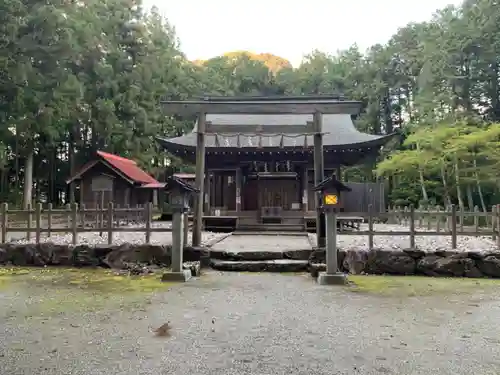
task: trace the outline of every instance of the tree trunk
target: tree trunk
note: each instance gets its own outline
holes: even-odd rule
[[[480,200],[481,207],[483,212],[487,213],[487,210],[484,198],[482,191],[481,183],[479,177],[476,158],[474,156],[473,160],[474,172],[474,176],[476,183],[478,193]]]
[[[50,168],[48,182],[48,190],[49,202],[54,204],[55,202],[55,177],[56,175],[55,168],[57,153],[57,147],[54,147],[54,149],[51,149],[49,155],[49,162],[50,160],[49,166]]]
[[[460,177],[459,173],[460,173],[457,156],[455,154],[454,160],[455,178],[457,197],[459,206],[461,210],[464,210],[464,203],[460,186]]]
[[[420,182],[423,199],[427,205],[429,201],[428,199],[428,196],[425,185],[425,181],[423,171],[420,165],[419,166],[419,180]],[[419,153],[420,151],[420,147],[418,143],[416,144],[417,150]]]
[[[427,205],[428,201],[428,196],[425,185],[425,181],[423,173],[421,169],[419,169],[419,177],[422,193],[423,199],[426,203]]]
[[[17,126],[16,125],[15,143],[15,147],[14,145],[15,151],[14,150],[15,160],[15,178],[14,180],[15,186],[19,186],[19,174],[20,170],[19,165],[19,138]],[[17,201],[16,204],[18,203]]]
[[[75,143],[74,130],[71,130],[69,136],[68,158],[69,164],[70,176],[72,177],[75,173]],[[72,181],[69,185],[69,202],[74,204],[75,200],[75,183]]]
[[[470,211],[471,212],[475,211],[474,210],[473,193],[472,190],[472,186],[469,184],[467,184],[466,189],[467,198],[468,202],[468,207]]]
[[[444,195],[444,202],[446,208],[452,204],[449,192],[449,189],[446,177],[446,173],[444,161],[442,161],[440,166],[441,170],[440,172],[443,185]]]
[[[0,201],[4,201],[6,199],[4,196],[7,191],[7,190],[5,187],[5,181],[6,169],[1,169],[0,172]]]
[[[26,210],[32,201],[33,185],[33,176],[34,154],[34,148],[30,145],[27,153],[25,166],[24,171],[24,175],[23,208]]]
[[[491,106],[492,110],[491,117],[492,121],[497,122],[500,120],[500,102],[499,98],[500,94],[499,82],[500,74],[500,64],[495,61],[492,64],[493,69],[492,70],[492,75],[489,81],[491,84],[490,90]]]
[[[387,88],[384,99],[384,116],[385,134],[389,134],[393,132],[393,124],[392,113],[391,98],[389,88]]]

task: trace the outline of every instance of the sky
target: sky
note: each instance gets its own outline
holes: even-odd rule
[[[150,7],[155,5],[174,27],[181,43],[181,48],[189,59],[207,59],[230,51],[245,50],[257,53],[271,53],[287,59],[295,66],[299,64],[303,56],[315,49],[330,53],[347,48],[356,43],[363,51],[374,44],[387,42],[398,29],[409,23],[430,20],[437,9],[441,9],[449,4],[460,5],[461,0],[310,0],[303,1],[283,0],[253,0],[249,1],[225,0],[145,0],[145,6]]]

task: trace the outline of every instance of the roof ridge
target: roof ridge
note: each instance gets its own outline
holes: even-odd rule
[[[238,96],[229,96],[207,95],[195,98],[194,100],[211,101],[228,101],[232,102],[237,101],[301,101],[329,100],[347,101],[346,97],[342,94],[338,93],[333,93],[329,94],[300,95],[260,95]]]
[[[135,165],[137,165],[137,162],[133,160],[126,158],[113,154],[106,152],[98,150],[97,153],[99,156],[104,158],[105,159],[110,159],[122,162],[129,163]]]

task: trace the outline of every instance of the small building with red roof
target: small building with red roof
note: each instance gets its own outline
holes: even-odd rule
[[[108,202],[112,202],[116,205],[124,206],[128,205],[132,206],[141,205],[151,202],[156,203],[158,190],[163,188],[165,184],[158,181],[139,167],[135,161],[113,154],[101,151],[97,151],[95,159],[82,166],[77,172],[66,181],[68,184],[74,182],[78,184],[80,203],[90,208],[108,204]]]

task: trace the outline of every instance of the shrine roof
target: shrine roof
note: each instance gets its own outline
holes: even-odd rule
[[[348,186],[338,180],[335,174],[332,174],[332,175],[326,178],[318,184],[312,189],[315,191],[323,191],[327,189],[332,187],[336,189],[336,190],[340,192],[343,191],[352,191],[352,189]]]
[[[262,134],[258,135],[240,133],[240,129],[247,125],[254,125],[258,124],[265,129],[266,125],[291,126],[296,129],[298,125],[305,125],[313,120],[313,115],[305,114],[206,114],[206,120],[208,124],[225,126],[228,131],[223,133],[205,133],[205,144],[208,152],[220,150],[222,148],[241,148],[245,149],[266,148],[276,148],[313,147],[313,135],[295,134]],[[322,118],[323,128],[323,144],[325,148],[341,149],[354,148],[379,148],[397,133],[382,135],[374,135],[361,132],[356,129],[350,114],[323,114]],[[170,138],[157,137],[157,141],[167,150],[174,152],[181,150],[192,150],[196,148],[196,141],[197,123],[191,132],[180,137]]]
[[[72,176],[65,182],[69,183],[80,178],[86,173],[100,163],[104,163],[107,167],[113,170],[125,179],[131,183],[138,185],[142,188],[161,188],[165,185],[158,181],[138,166],[136,161],[102,151],[97,151],[96,158],[83,166]]]

